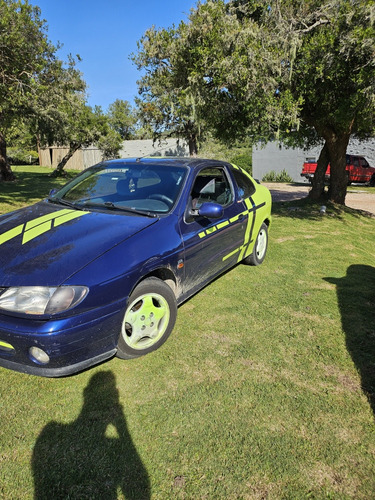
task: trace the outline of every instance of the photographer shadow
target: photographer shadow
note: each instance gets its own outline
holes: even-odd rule
[[[146,500],[150,498],[149,478],[128,431],[113,372],[103,371],[93,375],[84,391],[84,401],[81,413],[76,420],[68,424],[64,424],[52,421],[45,426],[38,438],[33,451],[32,463],[35,491],[34,500],[51,499],[83,499],[102,498],[108,500],[117,499],[120,492],[128,499]]]
[[[346,342],[347,348],[356,366],[361,377],[361,386],[363,391],[367,397],[375,417],[375,268],[367,265],[351,265],[347,270],[346,276],[342,278],[325,278],[325,280],[337,286],[337,292],[338,302],[341,314],[342,324],[346,337]]]

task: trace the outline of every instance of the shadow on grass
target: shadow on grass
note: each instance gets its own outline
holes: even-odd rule
[[[81,413],[76,420],[68,424],[51,422],[41,431],[34,448],[32,462],[35,490],[34,499],[83,499],[102,498],[108,500],[117,500],[119,491],[128,499],[150,499],[150,488],[148,475],[129,434],[116,387],[114,374],[108,370],[94,374],[84,391],[84,401]]]
[[[367,265],[351,265],[347,270],[346,276],[342,278],[325,278],[325,280],[337,286],[337,292],[338,302],[341,314],[342,324],[346,337],[346,342],[347,348],[360,374],[362,388],[368,399],[375,417],[375,268]]]
[[[362,216],[373,218],[374,216],[369,212],[363,210],[355,209],[345,206],[335,204],[328,202],[315,202],[306,197],[298,200],[279,202],[273,202],[272,207],[272,214],[295,219],[317,220],[323,217],[331,217],[339,219],[344,219],[346,214],[348,214],[358,218]],[[323,204],[327,208],[323,216],[320,211]]]

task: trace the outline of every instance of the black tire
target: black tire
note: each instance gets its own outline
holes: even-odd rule
[[[252,252],[249,256],[245,258],[243,262],[246,264],[256,266],[262,264],[265,258],[267,252],[268,244],[268,228],[266,224],[262,223]]]
[[[129,297],[128,304],[122,323],[117,349],[117,357],[124,359],[136,358],[158,349],[167,339],[173,329],[177,315],[177,303],[173,290],[163,281],[155,277],[151,277],[144,280],[137,286]]]
[[[375,174],[373,174],[370,180],[369,185],[371,187],[375,187]]]

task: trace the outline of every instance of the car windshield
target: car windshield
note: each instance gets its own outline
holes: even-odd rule
[[[147,164],[135,163],[124,163],[118,166],[112,166],[103,164],[89,168],[51,196],[48,201],[90,208],[104,208],[110,210],[122,210],[148,214],[153,213],[166,213],[170,211],[177,199],[184,181],[187,169],[180,166],[170,166],[153,163]]]

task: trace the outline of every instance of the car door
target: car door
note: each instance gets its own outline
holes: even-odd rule
[[[369,168],[369,164],[365,158],[360,157],[359,160],[359,165],[358,182],[369,182],[371,177],[371,172]]]
[[[224,167],[209,167],[199,171],[192,185],[188,205],[185,212],[185,216],[181,221],[180,231],[184,247],[184,272],[185,270],[183,294],[193,293],[198,290],[209,281],[230,267],[236,264],[238,257],[238,249],[243,245],[247,223],[247,214],[242,201],[238,202],[236,199],[234,186],[228,173]],[[199,208],[206,202],[213,202],[222,206],[223,212],[221,218],[209,219],[197,215]]]

